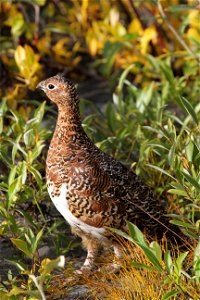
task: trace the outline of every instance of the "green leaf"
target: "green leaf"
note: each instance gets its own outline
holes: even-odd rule
[[[185,228],[195,229],[195,226],[191,224],[181,221],[177,220],[170,220],[170,223],[180,226],[184,227]]]
[[[156,271],[157,269],[155,267],[149,266],[143,263],[133,262],[132,261],[130,265],[137,268],[141,268],[153,271]]]
[[[150,243],[150,247],[160,262],[162,259],[162,251],[161,246],[157,243],[159,242],[154,241]]]
[[[161,144],[153,143],[148,143],[148,146],[153,147],[155,147],[163,149],[169,151],[169,149],[165,146]],[[143,126],[143,128],[146,128],[146,126]]]
[[[32,166],[29,165],[28,167],[28,171],[32,173],[32,174],[36,180],[39,186],[41,187],[42,183],[42,177],[40,173],[37,169]]]
[[[194,146],[194,142],[193,144],[192,140],[189,140],[189,144],[188,142],[185,148],[186,155],[188,162],[192,162],[193,158]]]
[[[35,252],[38,246],[39,241],[42,237],[44,229],[43,227],[37,234],[34,242],[32,246],[33,252]]]
[[[34,119],[35,117],[38,123],[39,124],[40,124],[43,118],[45,110],[45,107],[46,101],[45,101],[35,110],[34,115]]]
[[[188,250],[187,252],[181,253],[176,260],[175,264],[175,268],[176,270],[174,271],[177,271],[178,275],[180,274],[182,270],[182,266],[183,262],[188,254],[189,252]]]
[[[156,170],[166,175],[171,178],[175,181],[176,181],[178,180],[166,171],[159,167],[151,164],[147,164],[145,165]]]
[[[173,262],[171,256],[171,254],[169,250],[167,250],[164,256],[164,260],[167,271],[167,272],[170,276],[173,272]]]
[[[12,243],[20,250],[24,253],[30,258],[32,258],[32,254],[29,250],[27,242],[24,241],[24,240],[17,238],[11,238]]]
[[[27,266],[24,266],[26,265],[22,263],[17,260],[16,261],[14,260],[7,260],[6,258],[6,261],[15,266],[16,268],[17,266],[17,269],[21,272],[25,271],[26,269],[27,271]]]
[[[19,135],[16,140],[16,141],[11,142],[13,143],[12,155],[12,159],[13,165],[15,163],[15,159],[17,151],[18,150],[21,148],[19,142],[21,138],[21,135]]]
[[[138,227],[130,222],[127,222],[129,231],[130,233],[131,238],[136,242],[137,242],[145,246],[148,246],[141,231],[140,231]]]
[[[121,93],[124,85],[124,83],[128,74],[134,66],[134,64],[131,65],[123,71],[120,77],[118,85],[116,89],[116,93],[119,94]]]
[[[168,154],[168,160],[171,167],[173,165],[175,152],[176,144],[174,143],[171,148]]]
[[[12,114],[14,118],[16,124],[18,124],[21,129],[25,124],[25,122],[21,115],[15,110],[10,109],[10,111]]]
[[[30,155],[31,159],[31,163],[32,162],[41,154],[41,152],[45,146],[44,142],[42,141],[38,141],[36,145],[32,151]]]
[[[194,256],[194,261],[193,266],[195,277],[196,282],[199,283],[200,281],[200,241],[199,241],[196,248],[195,247]]]
[[[19,230],[19,225],[17,225],[17,220],[16,220],[14,215],[12,213],[12,212],[7,215],[7,220],[9,224],[11,230],[13,234],[17,234]]]
[[[148,61],[156,72],[157,71],[159,70],[159,63],[158,58],[153,56],[149,54],[147,54],[147,59]],[[157,2],[157,0],[152,0],[152,2]]]
[[[145,109],[149,104],[152,98],[154,89],[154,83],[151,83],[149,86],[144,88],[141,92],[137,98],[136,105],[136,106],[138,109],[140,113],[144,113]]]
[[[180,172],[183,174],[183,175],[191,185],[192,185],[198,190],[200,190],[200,184],[196,181],[197,180],[193,178],[195,177],[193,177],[189,174],[183,171]]]
[[[181,100],[182,106],[185,110],[191,117],[194,122],[198,125],[199,121],[198,123],[198,118],[192,106],[188,100],[184,97],[181,97]]]
[[[169,67],[165,61],[160,61],[159,64],[160,69],[163,74],[165,77],[169,82],[173,90],[174,90],[174,84],[176,81],[174,77],[173,71],[172,70],[170,66]]]
[[[14,181],[17,169],[17,168],[16,164],[15,166],[13,166],[9,174],[8,181],[8,185],[10,186],[13,182]]]
[[[162,272],[163,270],[161,265],[151,248],[149,247],[144,239],[144,237],[141,231],[133,224],[129,222],[127,222],[132,240],[135,244],[141,248],[146,256],[152,264],[156,267],[157,271]]]
[[[17,137],[16,141],[9,140],[12,145],[13,143],[12,156],[12,163],[15,164],[15,158],[17,153],[17,149],[18,150],[23,154],[25,158],[27,157],[27,153],[24,150],[19,143],[19,142],[21,138],[21,134]]]
[[[169,189],[168,192],[169,193],[178,195],[186,197],[188,196],[187,192],[183,191],[185,190],[175,189]]]
[[[20,176],[16,178],[8,188],[8,209],[10,208],[13,201],[13,198],[20,189],[22,185],[22,176]]]
[[[20,13],[18,13],[13,17],[11,31],[12,35],[16,37],[16,36],[20,36],[22,34],[24,27],[24,19],[22,14]]]
[[[119,114],[119,118],[120,116],[120,115],[124,115],[124,110],[125,104],[122,98],[121,94],[115,93],[113,93],[113,102],[116,107],[117,107]]]
[[[20,171],[19,169],[19,173],[22,177],[22,184],[25,184],[27,176],[27,169],[26,162],[24,161],[22,161]]]
[[[196,261],[200,259],[200,241],[199,241],[195,249],[194,254],[194,261]]]
[[[126,233],[121,230],[113,228],[108,227],[109,230],[113,232],[126,239],[132,242],[133,241],[131,237]]]
[[[34,251],[32,250],[32,246],[35,240],[35,236],[31,228],[28,228],[27,231],[28,232],[24,234],[24,235],[26,239],[26,240],[30,246],[32,251],[31,250],[32,254]]]
[[[117,126],[116,117],[116,113],[114,109],[113,110],[113,105],[110,103],[109,102],[106,108],[106,111],[107,121],[110,128],[114,131],[116,130]]]
[[[113,43],[109,41],[107,41],[103,49],[103,56],[105,59],[105,63],[101,68],[104,75],[109,75],[111,71],[117,52],[121,49],[122,45],[121,43],[117,42]]]
[[[34,222],[32,217],[30,216],[32,215],[30,215],[26,212],[21,209],[16,210],[23,216],[28,223],[36,229],[37,229],[37,226]]]
[[[162,300],[166,300],[171,298],[176,295],[180,293],[180,291],[178,290],[175,290],[168,292],[162,296]]]
[[[26,131],[23,136],[24,140],[24,142],[27,148],[29,146],[32,140],[33,129],[30,129]]]
[[[135,242],[143,251],[146,256],[152,264],[156,267],[157,271],[162,272],[163,270],[162,266],[155,255],[154,254],[150,248],[139,243],[140,242]]]

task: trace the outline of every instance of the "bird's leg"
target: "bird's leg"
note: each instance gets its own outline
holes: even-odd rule
[[[87,250],[87,256],[83,265],[81,268],[81,271],[86,270],[93,270],[91,269],[95,268],[95,261],[98,254],[99,244],[99,243],[94,240],[88,239],[84,237],[83,240],[83,244],[84,246]]]
[[[98,250],[97,252],[96,249],[91,249],[93,248],[87,250],[87,256],[83,265],[81,268],[81,270],[92,270],[94,266],[95,262],[95,261],[97,254]]]

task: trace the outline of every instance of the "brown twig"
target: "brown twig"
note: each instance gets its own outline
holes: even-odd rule
[[[134,0],[130,0],[130,4],[135,14],[141,25],[143,30],[144,30],[148,27],[146,23],[146,21],[145,23],[143,19],[142,19],[140,14],[135,5]]]
[[[25,9],[24,10],[24,5],[23,7],[22,3],[18,3],[18,5],[23,14],[26,21],[26,22],[30,24],[31,22],[29,17]]]
[[[36,26],[35,31],[35,41],[37,41],[39,36],[39,30],[40,14],[40,6],[38,5],[34,5],[35,15],[35,28]]]

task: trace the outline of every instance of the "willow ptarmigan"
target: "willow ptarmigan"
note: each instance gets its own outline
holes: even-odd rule
[[[73,83],[59,74],[39,83],[37,87],[43,90],[46,94],[58,107],[58,118],[56,127],[48,152],[46,167],[47,187],[51,198],[56,207],[71,226],[72,232],[80,236],[87,251],[87,257],[81,269],[92,269],[100,246],[113,247],[116,256],[120,257],[121,253],[120,248],[117,243],[111,236],[106,228],[111,227],[121,229],[126,231],[126,219],[137,225],[141,230],[145,230],[152,234],[158,234],[167,230],[168,226],[168,220],[163,216],[164,212],[159,203],[154,197],[151,189],[145,185],[139,177],[119,162],[99,149],[95,145],[88,137],[82,128],[79,110],[79,98],[75,87]],[[113,268],[117,266],[113,262]]]

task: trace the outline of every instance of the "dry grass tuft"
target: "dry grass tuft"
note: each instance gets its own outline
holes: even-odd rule
[[[123,259],[119,262],[121,266],[121,271],[117,274],[113,273],[109,274],[103,271],[103,266],[101,272],[97,272],[84,278],[85,282],[84,283],[90,290],[92,295],[95,300],[104,299],[127,300],[131,300],[135,299],[140,300],[158,300],[162,299],[162,296],[168,292],[175,290],[177,287],[172,281],[162,285],[167,280],[168,276],[163,261],[162,263],[164,271],[161,272],[132,267],[130,262],[139,262],[150,266],[150,263],[141,250],[130,242],[123,242]],[[180,285],[182,292],[178,295],[178,299],[182,300],[189,299],[199,299],[199,295],[196,286],[192,285],[191,281],[186,279],[186,277],[182,277],[180,280]],[[192,265],[192,251],[191,254],[186,261],[186,270]],[[173,256],[177,258],[177,250],[172,249]],[[104,264],[107,265],[108,261]],[[189,296],[192,295],[192,298]]]

